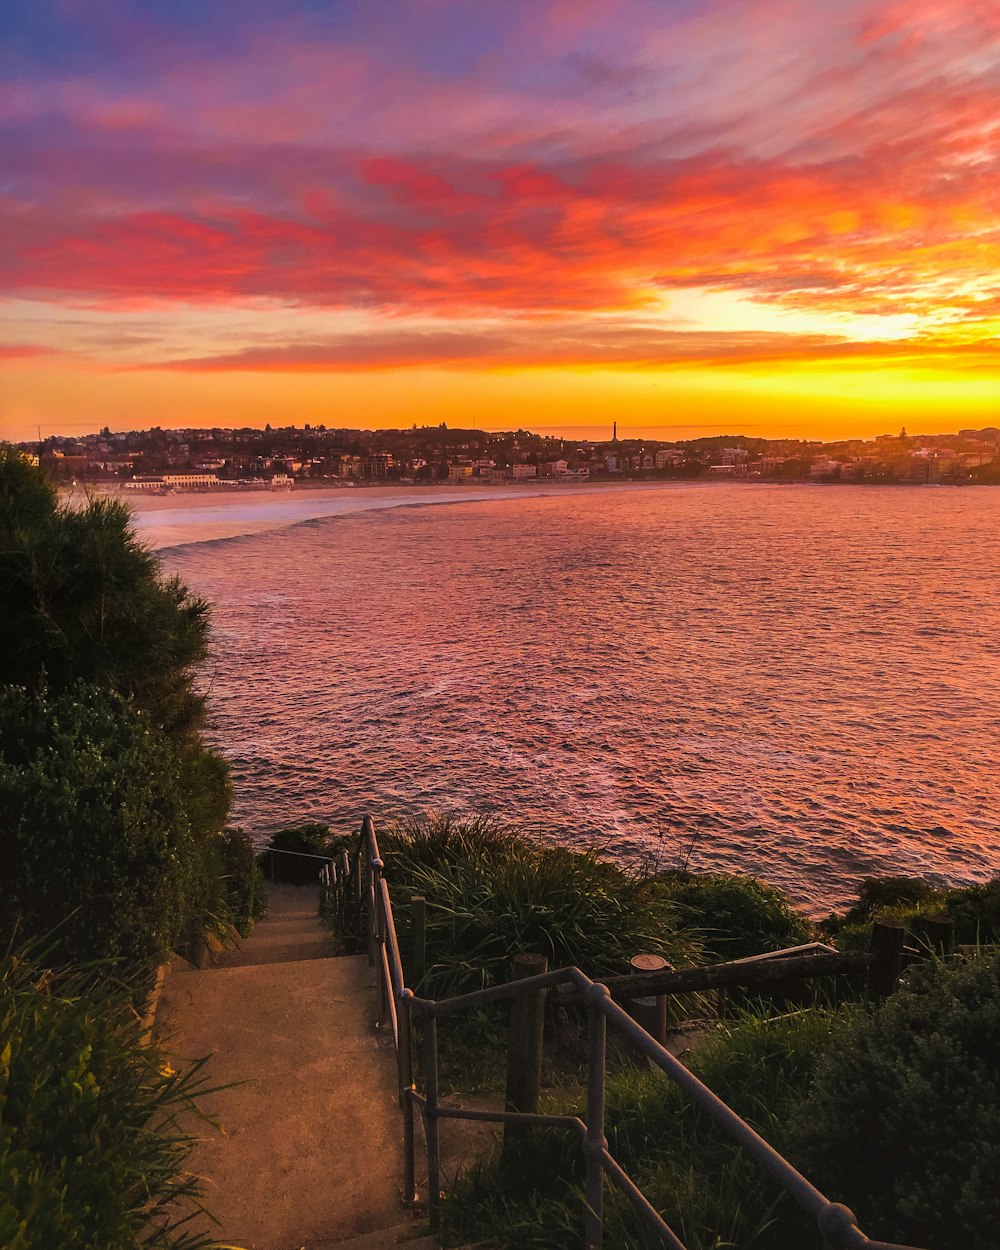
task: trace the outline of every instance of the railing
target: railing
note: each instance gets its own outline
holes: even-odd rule
[[[768,1143],[647,1032],[611,997],[613,988],[620,993],[680,992],[722,984],[751,984],[825,972],[878,971],[878,955],[813,953],[786,959],[751,960],[734,980],[733,963],[720,981],[720,967],[646,973],[595,982],[575,967],[561,968],[449,999],[434,1000],[417,996],[405,983],[390,897],[372,819],[366,815],[353,864],[346,855],[325,870],[324,890],[339,896],[344,915],[353,902],[367,939],[369,961],[377,970],[380,1023],[391,1028],[397,1062],[404,1151],[404,1202],[416,1202],[415,1111],[422,1113],[427,1157],[429,1218],[433,1228],[439,1225],[441,1199],[439,1121],[448,1118],[510,1125],[561,1127],[579,1136],[585,1163],[584,1250],[602,1250],[605,1177],[625,1195],[635,1212],[669,1250],[686,1250],[682,1242],[609,1152],[605,1132],[605,1091],[608,1024],[618,1030],[634,1047],[693,1099],[730,1138],[739,1144],[816,1223],[825,1250],[913,1250],[868,1238],[859,1228],[852,1210],[829,1200]],[[588,1013],[588,1062],[586,1118],[509,1110],[501,1112],[441,1106],[439,1093],[437,1023],[440,1018],[470,1008],[517,998],[522,1001],[555,990],[561,1001],[583,1003]],[[419,1018],[423,1033],[423,1093],[414,1084],[412,1023]]]

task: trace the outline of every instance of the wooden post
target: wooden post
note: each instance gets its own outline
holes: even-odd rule
[[[905,932],[903,925],[877,921],[873,921],[870,947],[871,961],[869,966],[867,988],[869,996],[877,1001],[894,992],[901,972]]]
[[[424,896],[411,896],[412,934],[412,949],[411,953],[412,965],[412,987],[415,989],[420,986],[425,974],[426,966],[426,902]]]
[[[623,1001],[624,1009],[661,1045],[665,1044],[668,1025],[668,997],[664,992],[653,996],[641,996]],[[671,970],[671,966],[665,958],[656,954],[642,953],[630,958],[630,966],[637,972],[647,972]]]
[[[923,949],[922,954],[932,954],[943,957],[954,953],[954,928],[952,919],[948,917],[927,915],[917,917],[914,922],[913,931]]]
[[[509,1111],[538,1113],[540,1099],[544,1032],[545,989],[521,991],[512,999],[505,1108]],[[513,981],[542,974],[549,969],[546,956],[533,954],[517,954],[513,960]],[[522,1126],[507,1124],[504,1130],[505,1147],[515,1139]]]

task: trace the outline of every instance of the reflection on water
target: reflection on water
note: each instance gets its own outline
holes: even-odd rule
[[[208,683],[217,739],[235,766],[236,817],[255,833],[308,817],[354,826],[365,809],[382,819],[430,809],[497,809],[543,837],[671,863],[691,847],[691,867],[755,871],[818,908],[837,902],[866,873],[922,873],[953,881],[981,880],[1000,867],[1000,769],[997,764],[1000,697],[1000,572],[996,552],[1000,492],[990,490],[684,485],[635,494],[598,494],[413,508],[320,520],[252,537],[173,548],[167,564],[215,602],[215,651]]]

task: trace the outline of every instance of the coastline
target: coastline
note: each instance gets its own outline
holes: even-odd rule
[[[138,535],[152,549],[159,550],[194,542],[217,541],[286,528],[302,522],[329,517],[355,515],[362,512],[424,505],[518,500],[611,492],[647,491],[677,488],[678,482],[625,482],[621,483],[469,486],[442,483],[423,486],[347,487],[315,487],[276,491],[266,490],[233,491],[210,489],[166,495],[146,495],[117,490],[100,493],[126,502],[131,506]],[[69,498],[77,498],[80,492],[72,492]]]

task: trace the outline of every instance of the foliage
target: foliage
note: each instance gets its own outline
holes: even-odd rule
[[[956,942],[966,944],[992,943],[1000,941],[1000,873],[987,883],[950,889],[945,893],[944,909],[954,922]]]
[[[315,855],[327,855],[330,838],[330,829],[328,825],[320,823],[307,823],[296,826],[286,827],[274,833],[269,842],[269,846],[277,850]]]
[[[913,909],[934,903],[939,896],[932,886],[921,878],[897,876],[879,878],[865,877],[860,884],[856,900],[839,919],[843,924],[850,925],[862,924],[872,920],[878,914],[889,908],[900,908]]]
[[[698,947],[677,925],[673,905],[645,882],[592,853],[538,846],[485,817],[467,822],[446,818],[423,825],[395,826],[380,839],[394,898],[395,915],[404,951],[408,943],[411,895],[423,895],[427,904],[427,971],[419,990],[441,997],[509,980],[512,955],[530,952],[546,955],[550,968],[573,964],[595,977],[625,970],[632,955],[644,951],[664,954],[674,962],[690,962]]]
[[[797,1154],[832,1198],[848,1203],[864,1228],[885,1239],[952,1250],[986,1250],[995,1244],[1000,1215],[1000,1065],[1000,955],[992,954],[962,962],[926,963],[909,971],[907,984],[870,1017],[860,1017],[851,1032],[825,1058],[809,1098],[793,1116],[792,1137]]]
[[[808,1224],[775,1183],[677,1087],[653,1072],[633,1071],[610,1080],[608,1097],[611,1150],[622,1160],[654,1205],[667,1213],[690,1250],[708,1250],[730,1244],[788,1248],[811,1244]],[[786,1120],[806,1095],[821,1055],[837,1045],[849,1027],[847,1016],[817,1007],[774,1019],[745,1014],[728,1028],[708,1037],[696,1051],[689,1065],[702,1082],[777,1148],[784,1149]]]
[[[323,823],[313,822],[284,828],[275,832],[269,841],[269,848],[277,851],[290,852],[291,854],[268,855],[266,851],[260,857],[262,868],[270,879],[291,884],[316,884],[321,865],[317,859],[299,858],[295,856],[330,856],[338,849],[332,836],[329,826]]]
[[[106,970],[43,972],[28,958],[9,953],[0,958],[0,1209],[0,1243],[8,1250],[128,1250],[140,1247],[194,1250],[216,1244],[182,1229],[175,1204],[182,1200],[199,1209],[197,1184],[183,1168],[192,1143],[178,1128],[178,1115],[194,1110],[193,1097],[202,1086],[197,1067],[179,1076],[141,1042],[141,1027],[127,995],[108,983]]]
[[[715,1250],[734,1245],[786,1250],[811,1243],[808,1224],[765,1173],[661,1072],[631,1066],[607,1079],[607,1131],[610,1150],[691,1250]],[[461,1177],[445,1209],[450,1240],[470,1239],[496,1225],[499,1246],[562,1250],[582,1243],[583,1194],[580,1144],[565,1135],[533,1135],[513,1158],[496,1153]],[[849,1026],[842,1016],[823,1010],[809,1010],[771,1021],[748,1015],[702,1043],[689,1065],[700,1079],[780,1149],[786,1119],[804,1098],[821,1055],[835,1046]],[[606,1244],[635,1246],[658,1245],[621,1202],[608,1201]]]
[[[183,769],[173,743],[125,698],[92,686],[78,685],[60,694],[13,687],[0,688],[0,862],[4,864],[5,887],[0,897],[0,936],[19,928],[25,939],[51,933],[56,957],[76,959],[114,958],[142,970],[155,962],[200,923],[200,901],[208,890],[206,858],[192,828],[185,802]]]
[[[785,894],[753,876],[718,873],[699,874],[677,871],[662,874],[655,880],[676,906],[685,923],[700,933],[707,956],[717,960],[731,960],[797,945],[810,939],[811,927],[807,919],[793,909]]]
[[[227,913],[230,920],[243,937],[248,936],[255,921],[262,917],[266,909],[266,887],[263,874],[257,861],[256,847],[242,828],[231,827],[225,829],[219,838],[221,865],[221,876],[224,886]]]
[[[0,656],[0,683],[38,688],[43,682],[56,694],[81,681],[102,685],[133,698],[159,728],[179,737],[190,733],[202,718],[203,702],[193,691],[194,667],[206,657],[208,604],[190,594],[177,578],[161,578],[158,560],[135,537],[128,508],[113,500],[93,499],[80,509],[62,505],[41,471],[28,465],[15,451],[0,451],[0,596],[4,643]]]
[[[835,938],[841,949],[860,949],[868,946],[873,918],[900,923],[912,931],[920,927],[916,923],[919,917],[934,915],[950,917],[953,921],[955,943],[972,945],[1000,942],[1000,874],[983,884],[937,889],[921,878],[898,877],[865,879],[860,886],[857,899],[842,915],[832,915],[820,926]],[[921,941],[915,938],[911,944],[919,946]]]

